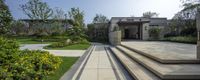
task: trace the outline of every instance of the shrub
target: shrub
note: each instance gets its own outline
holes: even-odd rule
[[[12,40],[8,40],[2,37],[0,37],[0,51],[7,53],[10,53],[8,52],[13,53],[19,51],[18,48],[19,50],[19,44],[16,42]]]
[[[7,80],[43,80],[50,74],[54,73],[54,72],[59,66],[61,62],[61,59],[52,55],[45,51],[33,51],[27,50],[21,51],[19,50],[19,46],[15,41],[9,40],[2,38],[0,38],[0,75],[0,79]]]
[[[152,28],[150,29],[149,30],[149,35],[151,39],[159,39],[160,38],[160,34],[161,30],[160,28]]]
[[[175,32],[171,32],[166,34],[165,33],[164,37],[173,37],[177,36],[177,33]]]
[[[69,46],[69,45],[74,45],[74,44],[89,44],[89,42],[85,39],[78,40],[76,42],[73,42],[69,39],[65,41],[54,43],[45,47],[45,48],[61,48],[66,46]],[[69,41],[68,41],[69,40]]]
[[[180,33],[181,36],[192,36],[196,37],[197,35],[197,29],[195,28],[186,28],[188,29],[183,29]]]
[[[166,41],[178,42],[185,43],[189,43],[196,44],[197,40],[197,38],[196,37],[188,36],[179,36],[175,37],[169,37],[162,39]]]

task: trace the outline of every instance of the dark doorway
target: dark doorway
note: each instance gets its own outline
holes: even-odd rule
[[[129,29],[125,29],[125,39],[129,39]]]

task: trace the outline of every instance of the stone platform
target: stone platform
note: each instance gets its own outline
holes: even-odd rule
[[[200,62],[198,59],[197,61],[196,50],[196,45],[194,44],[187,44],[181,43],[167,42],[151,41],[122,41],[121,45],[132,50],[137,52],[140,53],[145,56],[153,59],[162,63],[198,63]]]

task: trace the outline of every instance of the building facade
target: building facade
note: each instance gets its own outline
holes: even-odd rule
[[[121,40],[130,40],[130,39],[133,40],[148,40],[149,38],[149,34],[148,32],[150,28],[160,28],[161,30],[160,37],[163,37],[164,35],[164,31],[165,33],[164,29],[167,25],[167,18],[153,18],[137,17],[112,17],[110,21],[109,30],[109,39],[110,43],[117,42],[116,44],[120,44]],[[113,32],[114,32],[117,31],[121,33],[119,36],[119,33],[113,34]],[[117,41],[115,40],[120,38],[119,37],[122,39]]]

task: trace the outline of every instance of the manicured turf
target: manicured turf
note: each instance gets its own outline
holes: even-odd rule
[[[48,75],[50,76],[46,79],[49,80],[58,80],[63,76],[65,72],[67,72],[70,68],[78,59],[77,57],[60,57],[63,61],[60,66],[59,69],[56,70],[54,74]]]
[[[15,39],[21,44],[46,44],[55,43],[52,41],[45,41],[43,42],[38,40],[38,41],[32,39],[26,38],[23,38],[19,39]]]
[[[56,50],[83,50],[87,49],[90,45],[91,44],[73,44],[75,45],[70,45],[63,47],[59,48],[55,48],[45,47],[45,49]]]

